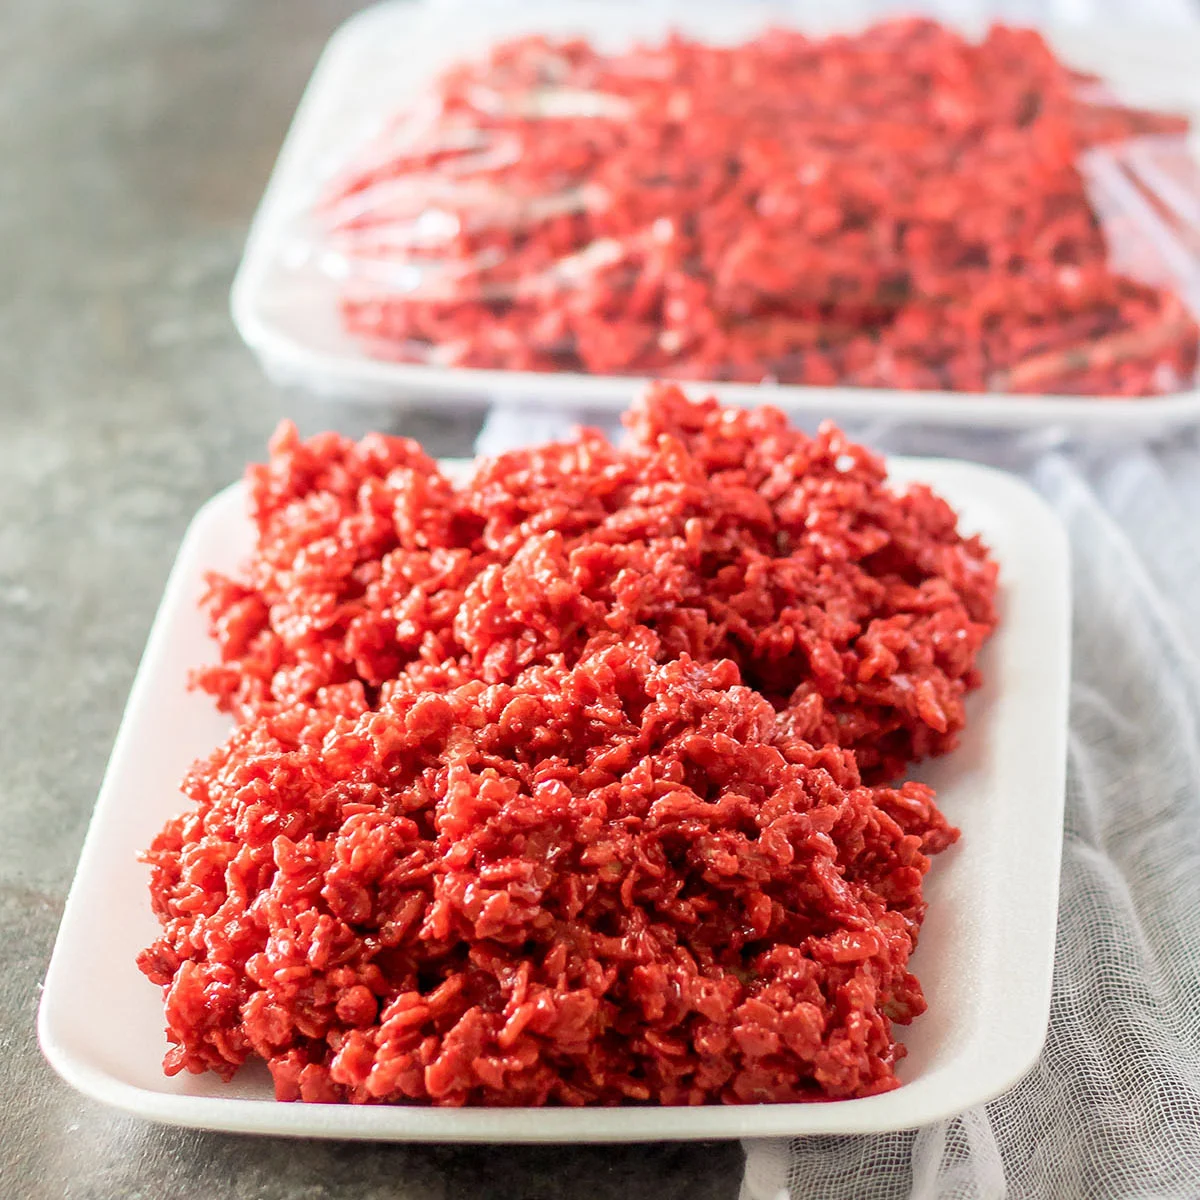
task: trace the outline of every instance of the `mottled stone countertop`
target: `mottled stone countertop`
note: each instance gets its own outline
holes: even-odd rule
[[[256,455],[288,402],[267,384],[231,327],[226,300],[246,228],[306,77],[327,35],[355,6],[344,0],[210,0],[197,4],[143,0],[8,0],[0,9],[0,413],[0,809],[0,1069],[0,1196],[5,1200],[122,1197],[168,1200],[234,1197],[550,1200],[726,1200],[736,1195],[743,1157],[736,1143],[575,1148],[380,1146],[242,1137],[150,1126],[86,1100],[57,1080],[40,1056],[33,1031],[39,987],[120,713],[173,556],[191,513]],[[403,426],[437,453],[465,453],[476,429],[473,419],[425,418]]]

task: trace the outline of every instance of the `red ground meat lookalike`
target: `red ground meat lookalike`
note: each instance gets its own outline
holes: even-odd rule
[[[1035,31],[995,25],[977,43],[928,19],[903,19],[824,39],[776,28],[738,45],[711,45],[679,36],[614,52],[583,42],[527,37],[497,45],[484,61],[454,65],[337,179],[323,209],[323,255],[336,264],[343,322],[374,356],[448,366],[887,388],[1136,396],[1187,389],[1197,368],[1198,324],[1159,266],[1132,272],[1144,235],[1123,231],[1112,198],[1095,203],[1081,167],[1090,148],[1154,135],[1185,139],[1187,118],[1125,108],[1095,79],[1069,70]]]
[[[894,778],[911,761],[951,749],[963,724],[963,695],[975,681],[973,660],[994,624],[996,568],[978,539],[959,537],[952,509],[923,486],[898,495],[887,487],[884,463],[828,425],[814,438],[792,428],[777,409],[725,410],[714,401],[690,403],[676,387],[657,386],[632,409],[629,446],[616,449],[597,434],[487,461],[457,490],[413,442],[373,436],[356,445],[331,434],[303,444],[287,426],[275,439],[270,462],[249,475],[259,545],[244,581],[213,578],[209,602],[224,662],[198,678],[239,719],[295,701],[357,712],[397,685],[440,688],[478,678],[495,684],[557,654],[574,663],[588,646],[650,627],[660,637],[664,655],[735,661],[747,682],[785,712],[795,735],[854,748],[866,779]]]
[[[191,808],[167,824],[149,851],[152,901],[164,932],[138,963],[165,994],[169,1072],[213,1070],[227,1077],[250,1056],[267,1060],[281,1099],[512,1105],[785,1101],[864,1096],[898,1086],[893,1067],[904,1052],[892,1029],[925,1009],[907,965],[925,912],[921,883],[930,858],[958,838],[923,785],[884,786],[913,759],[954,745],[978,650],[995,623],[996,567],[979,541],[958,535],[953,510],[922,486],[892,492],[882,463],[829,426],[809,438],[772,410],[730,411],[658,386],[629,415],[629,445],[616,449],[597,434],[484,462],[457,485],[408,440],[276,437],[269,463],[249,472],[257,546],[242,580],[213,578],[208,601],[223,662],[198,678],[238,722],[230,740],[184,782]]]
[[[587,654],[574,666],[531,666],[511,686],[472,681],[441,695],[401,692],[356,720],[302,709],[248,723],[185,783],[196,810],[169,823],[148,855],[164,935],[140,960],[149,977],[164,986],[171,1039],[166,1068],[231,1072],[251,1054],[267,1059],[281,1099],[497,1104],[732,1103],[867,1095],[897,1086],[892,1021],[906,1022],[925,1008],[918,984],[905,968],[925,909],[920,888],[928,857],[956,838],[921,784],[895,790],[861,788],[851,753],[785,735],[769,702],[742,686],[732,662],[659,661],[662,647],[647,633]]]

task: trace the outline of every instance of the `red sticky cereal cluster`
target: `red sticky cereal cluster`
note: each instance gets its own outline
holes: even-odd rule
[[[1077,166],[1081,150],[1143,134],[1185,131],[1186,120],[1128,109],[1098,98],[1097,82],[1066,69],[1033,31],[996,26],[977,44],[926,19],[886,22],[857,35],[814,39],[778,29],[738,46],[715,47],[679,38],[613,55],[583,43],[530,38],[500,45],[485,62],[454,68],[437,85],[435,111],[407,114],[335,187],[324,207],[329,250],[343,262],[343,320],[382,354],[443,365],[873,387],[1135,395],[1178,390],[1196,369],[1198,326],[1177,295],[1118,274]]]
[[[198,679],[238,721],[231,738],[184,781],[190,809],[168,823],[146,855],[162,935],[138,960],[164,991],[170,1048],[165,1069],[231,1073],[250,1056],[266,1060],[281,1099],[478,1104],[735,1103],[865,1096],[897,1086],[895,1030],[925,1009],[919,985],[907,968],[925,910],[921,883],[932,856],[958,838],[922,784],[887,785],[910,760],[954,745],[978,651],[995,623],[996,568],[979,541],[958,535],[953,512],[926,488],[888,489],[882,463],[829,426],[809,438],[772,410],[730,411],[660,386],[633,410],[622,449],[596,435],[485,461],[457,484],[405,439],[277,436],[269,463],[249,473],[257,546],[242,580],[213,579],[208,602],[223,661]]]
[[[780,707],[800,737],[852,747],[867,778],[893,778],[908,762],[951,749],[963,722],[963,696],[974,681],[974,659],[993,624],[996,568],[977,539],[960,538],[952,509],[923,486],[898,496],[887,486],[884,463],[828,425],[810,439],[775,409],[723,409],[714,401],[692,403],[673,387],[659,387],[630,413],[628,444],[619,449],[586,430],[577,441],[507,454],[480,465],[460,488],[451,484],[414,442],[370,436],[358,446],[331,433],[302,444],[289,427],[275,440],[270,464],[250,471],[251,504],[259,533],[257,553],[245,580],[213,579],[209,602],[223,663],[199,674],[199,683],[240,719],[280,704],[305,703],[361,712],[399,686],[442,688],[477,678],[496,684],[558,654],[573,663],[586,647],[649,627],[669,653],[734,660],[746,681]]]
[[[170,823],[148,855],[165,936],[143,958],[144,969],[166,988],[166,1017],[178,1042],[167,1068],[208,1068],[226,1075],[252,1053],[268,1060],[281,1098],[488,1104],[761,1101],[869,1094],[895,1085],[892,1020],[906,1021],[925,1008],[918,985],[905,968],[924,910],[920,887],[927,856],[954,838],[923,786],[861,788],[851,754],[780,736],[772,705],[741,684],[732,663],[658,662],[661,648],[647,635],[642,646],[612,644],[574,665],[532,667],[509,686],[471,682],[441,695],[402,693],[357,719],[297,712],[248,724],[185,785],[198,810]]]

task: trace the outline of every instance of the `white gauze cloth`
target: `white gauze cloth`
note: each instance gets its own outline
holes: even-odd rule
[[[1034,1070],[1010,1092],[949,1122],[899,1134],[748,1141],[741,1200],[1062,1200],[1075,1197],[1189,1199],[1200,1196],[1200,438],[1186,433],[1160,445],[1072,446],[1041,437],[961,433],[877,424],[847,424],[850,435],[882,452],[939,454],[972,459],[1019,472],[1051,502],[1068,530],[1072,550],[1074,627],[1069,776],[1056,964],[1048,1041]],[[563,437],[580,421],[613,430],[613,418],[564,415],[513,405],[493,409],[477,444],[483,454]]]

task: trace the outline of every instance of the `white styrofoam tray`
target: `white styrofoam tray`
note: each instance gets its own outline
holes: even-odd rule
[[[668,0],[651,5],[609,0],[524,0],[519,4],[485,0],[388,0],[353,17],[333,36],[305,92],[251,229],[232,293],[232,315],[240,333],[275,383],[304,390],[332,403],[391,409],[477,405],[508,399],[580,408],[624,410],[643,381],[636,377],[448,368],[401,363],[371,356],[364,342],[344,332],[337,313],[337,284],[295,254],[295,232],[320,184],[401,102],[418,94],[453,59],[479,54],[498,39],[535,31],[585,35],[602,45],[660,37],[672,27],[711,41],[736,41],[783,17],[814,32],[865,24],[870,8],[849,1],[840,5]],[[696,389],[742,405],[768,402],[795,412],[812,412],[848,418],[881,417],[990,428],[1039,426],[1070,432],[1157,432],[1200,420],[1200,390],[1142,399],[1004,395],[725,383],[693,385]],[[1065,61],[1101,74],[1131,103],[1200,112],[1200,30],[1108,25],[1049,27],[1044,32]]]
[[[46,977],[37,1028],[45,1056],[66,1081],[93,1098],[154,1121],[229,1131],[401,1141],[597,1142],[869,1132],[921,1126],[983,1102],[1014,1084],[1036,1060],[1047,1028],[1055,935],[1065,782],[1070,622],[1067,542],[1058,519],[1024,483],[991,469],[953,461],[897,458],[891,465],[894,479],[927,481],[961,512],[963,529],[983,534],[1001,563],[1003,622],[981,660],[986,684],[969,702],[970,724],[959,750],[917,773],[938,788],[943,809],[964,830],[962,842],[936,858],[926,886],[930,909],[912,966],[925,988],[930,1010],[900,1034],[910,1052],[898,1070],[904,1086],[882,1096],[838,1102],[689,1108],[503,1109],[276,1103],[265,1068],[246,1068],[228,1085],[211,1076],[164,1077],[160,1064],[166,1047],[161,995],[137,970],[134,956],[158,934],[148,898],[148,871],[135,861],[167,818],[184,806],[177,784],[194,759],[207,754],[228,732],[228,721],[185,685],[188,673],[214,654],[198,604],[206,570],[234,571],[253,545],[240,484],[217,495],[193,520],[167,585],[113,750]]]

